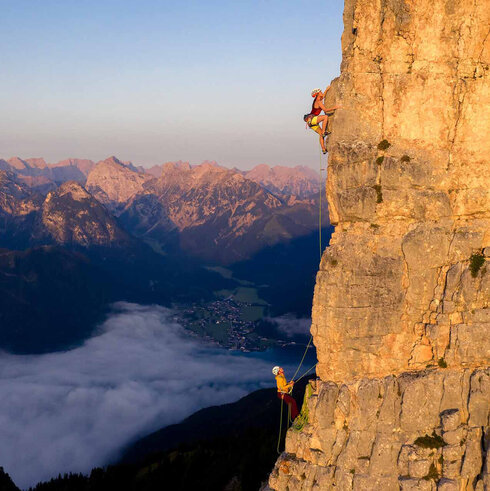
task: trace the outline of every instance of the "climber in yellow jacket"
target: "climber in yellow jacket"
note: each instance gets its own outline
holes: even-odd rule
[[[275,376],[277,386],[277,390],[278,398],[284,400],[289,407],[291,414],[292,421],[294,420],[298,414],[297,404],[294,398],[290,394],[291,391],[294,385],[294,381],[287,382],[284,374],[284,370],[280,366],[275,366],[272,370],[272,372]]]

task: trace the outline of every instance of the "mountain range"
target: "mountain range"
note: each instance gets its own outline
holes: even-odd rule
[[[240,278],[275,286],[264,290],[264,296],[271,305],[285,304],[280,293],[288,290],[287,274],[293,274],[296,282],[311,290],[317,260],[315,254],[303,253],[312,249],[318,224],[316,175],[301,167],[288,170],[260,166],[248,172],[225,168],[211,161],[194,166],[184,162],[171,162],[146,170],[112,156],[97,163],[75,158],[49,165],[42,159],[16,159],[0,160],[0,342],[0,347],[14,352],[42,352],[69,347],[88,337],[94,326],[107,313],[110,303],[119,300],[167,305],[177,302],[190,303],[214,298],[213,292],[236,288],[238,282],[203,267],[221,265],[240,271]],[[287,303],[302,313],[310,308],[308,296],[295,295],[295,300]],[[291,255],[303,257],[301,270],[291,272],[285,267]],[[283,176],[275,181],[273,175]]]
[[[263,248],[308,234],[317,227],[316,199],[319,188],[319,179],[316,173],[305,167],[287,168],[278,166],[271,168],[263,164],[247,172],[224,168],[211,161],[195,166],[182,162],[170,162],[151,168],[150,172],[112,156],[97,163],[88,160],[70,159],[50,165],[40,158],[23,160],[15,157],[8,160],[0,160],[0,213],[4,220],[3,234],[0,240],[0,246],[22,248],[39,244],[116,245],[128,240],[128,233],[150,244],[153,248],[166,253],[179,251],[208,262],[220,264],[229,264],[246,259]]]

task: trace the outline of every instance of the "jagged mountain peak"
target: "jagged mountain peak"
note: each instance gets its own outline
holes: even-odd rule
[[[127,204],[120,216],[121,220],[133,234],[159,242],[164,247],[175,247],[200,257],[226,263],[245,258],[265,245],[269,245],[307,233],[317,226],[317,218],[309,202],[295,204],[279,198],[258,183],[243,176],[241,172],[225,168],[209,162],[205,162],[197,166],[180,166],[173,163],[166,163],[161,177],[148,181],[144,186],[144,191],[134,195]],[[178,240],[178,247],[173,244],[172,240]]]
[[[207,175],[215,175],[228,173],[229,175],[234,174],[234,171],[218,165],[216,162],[206,161],[196,166],[192,167],[191,172],[194,178],[201,178]]]
[[[38,157],[39,158],[31,158],[25,159],[25,162],[31,167],[40,169],[44,169],[49,166],[48,165],[45,160],[46,159],[42,158]]]
[[[111,156],[98,162],[96,165],[104,164],[107,165],[111,165],[120,166],[126,168],[128,168],[128,166],[116,157],[115,156]]]
[[[112,214],[94,198],[79,182],[70,181],[63,184],[57,189],[48,194],[42,206],[42,215],[41,220],[44,228],[57,243],[64,244],[80,245],[85,247],[96,245],[112,246],[128,241],[128,236],[117,224]]]
[[[94,168],[95,164],[92,160],[86,159],[73,158],[69,158],[58,162],[54,164],[48,164],[52,169],[63,167],[75,167],[79,169],[86,177],[90,171]]]
[[[143,190],[144,183],[153,178],[152,176],[140,172],[136,169],[130,167],[115,157],[112,156],[102,161],[98,162],[88,175],[86,183],[86,189],[90,192],[102,203],[114,210],[128,201],[131,197]]]
[[[259,164],[249,171],[244,172],[245,177],[260,184],[270,191],[276,194],[293,195],[302,198],[306,198],[318,192],[320,187],[320,177],[318,172],[308,167],[300,165],[293,167],[281,166],[277,165],[272,167],[266,164]]]
[[[16,156],[10,158],[6,161],[10,164],[10,166],[18,170],[22,170],[30,167],[28,163],[24,160]]]
[[[59,188],[47,194],[47,199],[55,195],[60,197],[70,194],[73,200],[79,201],[83,199],[88,199],[93,198],[91,194],[77,181],[68,181],[62,184],[61,184]]]

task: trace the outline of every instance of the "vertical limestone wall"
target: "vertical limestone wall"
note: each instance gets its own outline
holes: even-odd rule
[[[312,332],[318,355],[318,385],[309,405],[313,418],[302,433],[288,433],[286,454],[280,458],[269,483],[273,489],[483,489],[489,486],[486,459],[489,435],[490,291],[490,0],[346,0],[342,41],[343,58],[340,77],[335,80],[326,104],[340,103],[342,107],[334,117],[329,144],[327,191],[331,221],[336,227],[329,247],[325,250],[317,276],[312,315]],[[472,398],[478,392],[477,416],[472,416]],[[457,442],[452,436],[453,430],[461,434]],[[430,445],[423,447],[425,435]]]

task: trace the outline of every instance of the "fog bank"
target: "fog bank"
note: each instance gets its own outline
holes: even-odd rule
[[[80,347],[67,352],[24,356],[0,353],[0,463],[20,487],[27,487],[65,471],[85,472],[114,458],[122,447],[137,436],[179,421],[199,408],[233,401],[253,390],[274,384],[269,363],[205,345],[188,335],[175,320],[173,311],[160,307],[117,303],[113,313],[101,327],[100,332]]]

